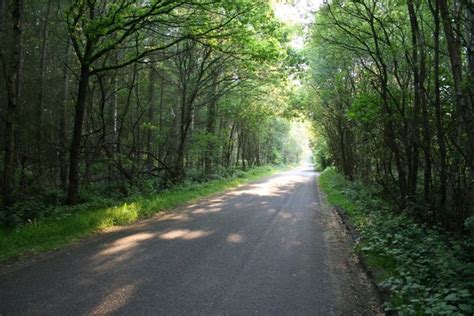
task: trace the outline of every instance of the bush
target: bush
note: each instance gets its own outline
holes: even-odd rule
[[[474,311],[474,266],[472,253],[474,241],[472,233],[468,236],[454,235],[435,228],[430,228],[417,222],[405,213],[400,214],[378,197],[377,190],[367,188],[358,183],[348,182],[333,169],[326,169],[320,177],[321,186],[327,194],[330,203],[343,207],[347,212],[362,237],[356,249],[365,256],[369,265],[374,271],[378,285],[389,292],[389,300],[384,304],[386,311],[395,311],[403,315],[471,315]]]

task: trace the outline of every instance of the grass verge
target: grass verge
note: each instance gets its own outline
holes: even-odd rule
[[[361,236],[355,250],[361,252],[375,276],[378,286],[388,294],[388,300],[384,305],[384,309],[403,315],[472,315],[474,311],[474,244],[472,236],[460,236],[452,235],[435,228],[429,228],[416,222],[408,215],[394,211],[389,205],[380,199],[374,191],[358,183],[347,181],[333,169],[327,169],[321,175],[319,181],[329,203],[343,208]]]
[[[283,170],[283,167],[273,167],[267,166],[252,169],[241,173],[238,177],[220,179],[197,184],[189,184],[177,187],[151,195],[141,195],[129,197],[124,201],[119,202],[105,199],[100,199],[81,205],[70,207],[63,206],[54,213],[61,215],[53,219],[35,221],[11,231],[5,230],[0,230],[0,262],[9,259],[42,252],[59,248],[103,230],[111,227],[130,224],[159,212],[171,209],[183,204],[195,201],[199,199],[249,182],[257,179]]]

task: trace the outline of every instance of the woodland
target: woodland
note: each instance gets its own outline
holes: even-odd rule
[[[386,297],[385,310],[406,315],[473,315],[474,306],[474,3],[470,0],[334,0],[323,1],[213,0],[0,0],[0,251],[0,260],[16,255],[52,249],[105,227],[130,223],[158,211],[240,183],[237,179],[264,174],[270,165],[289,165],[301,162],[305,157],[307,131],[316,169],[322,172],[319,182],[330,203],[345,209],[360,234],[355,247],[376,271],[375,278]],[[275,4],[295,5],[316,2],[305,23],[285,23],[275,15]]]
[[[385,301],[384,306],[388,313],[403,315],[472,315],[474,311],[474,46],[474,2],[459,0],[353,1],[333,0],[320,7],[310,28],[305,53],[306,63],[310,66],[304,77],[305,89],[301,90],[299,97],[313,123],[316,136],[313,142],[314,153],[320,170],[333,165],[322,174],[320,182],[332,204],[342,206],[359,233],[356,249],[365,257]]]
[[[186,181],[200,181],[233,174],[237,170],[270,164],[291,163],[300,160],[301,150],[291,132],[287,112],[288,76],[298,64],[287,42],[289,29],[275,19],[271,6],[267,1],[196,1],[192,0],[140,1],[53,0],[41,1],[0,1],[1,59],[2,70],[0,98],[2,169],[1,193],[2,216],[1,221],[9,225],[17,225],[41,216],[41,210],[51,204],[77,204],[94,195],[128,195],[147,188],[158,191]]]
[[[452,1],[438,0],[424,1],[409,0],[405,1],[334,1],[318,10],[307,49],[307,56],[311,69],[307,76],[307,88],[301,97],[309,100],[309,112],[322,139],[314,148],[323,169],[332,163],[350,180],[360,180],[366,183],[375,183],[381,188],[385,197],[395,203],[400,211],[409,211],[422,222],[438,225],[453,231],[462,231],[466,220],[474,216],[474,9],[472,1]]]

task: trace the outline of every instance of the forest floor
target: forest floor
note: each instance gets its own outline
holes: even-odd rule
[[[115,229],[64,249],[24,261],[0,267],[0,314],[102,314],[106,313],[161,314],[305,314],[319,315],[376,314],[380,311],[377,295],[353,254],[349,238],[331,210],[326,205],[317,187],[317,173],[310,168],[298,168],[212,196],[195,204],[184,206],[170,212],[158,214],[152,218],[129,226]]]
[[[393,314],[408,315],[473,315],[474,309],[474,274],[473,239],[467,233],[463,235],[450,233],[435,226],[429,226],[418,221],[407,210],[400,212],[380,195],[380,188],[367,186],[359,182],[350,182],[332,168],[328,168],[320,175],[318,182],[325,193],[329,203],[334,206],[340,220],[347,227],[355,242],[354,247],[366,269],[376,284],[384,300],[383,306],[386,312]]]

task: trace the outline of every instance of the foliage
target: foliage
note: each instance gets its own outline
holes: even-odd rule
[[[357,248],[364,256],[375,273],[379,286],[389,292],[389,300],[384,304],[386,311],[396,311],[402,315],[471,315],[474,311],[474,277],[473,234],[465,236],[451,234],[417,223],[408,214],[395,212],[389,205],[378,197],[380,192],[375,189],[370,189],[358,183],[348,181],[333,169],[325,169],[320,178],[320,183],[330,203],[342,207],[355,225],[360,237]]]
[[[274,17],[272,8],[267,0],[197,1],[182,0],[162,1],[121,1],[51,0],[19,6],[18,16],[22,29],[19,37],[12,29],[15,15],[10,4],[23,1],[9,0],[1,9],[0,48],[6,62],[21,54],[22,61],[14,67],[6,69],[0,81],[0,116],[8,121],[0,120],[0,165],[2,172],[0,203],[0,223],[13,227],[52,216],[64,201],[71,204],[87,201],[103,192],[112,192],[114,200],[145,191],[156,192],[178,184],[222,178],[239,171],[268,164],[295,163],[301,156],[301,146],[290,146],[295,137],[291,133],[292,122],[284,116],[291,93],[287,78],[293,70],[296,56],[288,47],[288,29]],[[8,88],[8,78],[17,78],[20,86],[17,107],[5,107],[13,98]],[[13,41],[18,41],[19,54],[11,49]]]
[[[472,71],[474,60],[469,42],[461,39],[463,33],[473,37],[472,8],[464,2],[434,0],[428,1],[335,0],[326,2],[314,16],[305,53],[308,69],[304,77],[304,112],[312,119],[317,136],[315,145],[317,162],[324,166],[329,161],[350,180],[355,179],[382,186],[385,198],[397,204],[400,211],[408,210],[415,217],[428,224],[442,226],[445,230],[462,232],[465,228],[462,223],[474,214],[474,111],[466,104],[473,104],[474,79]]]

